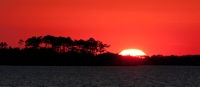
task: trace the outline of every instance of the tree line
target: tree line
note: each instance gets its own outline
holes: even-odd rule
[[[36,37],[34,36],[24,41],[25,40],[20,39],[18,43],[20,45],[25,45],[25,48],[23,49],[44,49],[53,50],[58,53],[75,52],[91,54],[95,55],[100,54],[106,52],[106,47],[107,49],[110,45],[104,43],[98,40],[93,39],[95,38],[90,38],[87,40],[79,39],[81,40],[73,40],[69,37],[63,37],[61,36],[57,37],[50,35],[45,35],[47,36],[42,36]],[[0,49],[4,49],[8,48],[8,44],[5,42],[1,42],[0,45]]]
[[[25,40],[19,39],[18,44],[22,47],[12,48],[14,47],[9,47],[7,43],[5,42],[0,42],[0,65],[55,65],[57,66],[62,65],[66,66],[71,65],[75,66],[80,65],[95,66],[119,66],[152,65],[200,65],[200,55],[188,55],[178,56],[174,55],[166,56],[160,55],[146,56],[138,57],[126,56],[122,56],[116,53],[107,52],[106,49],[110,47],[110,45],[104,43],[101,41],[93,39],[95,38],[90,38],[86,40],[81,39],[77,40],[73,40],[69,37],[65,37],[59,36],[58,37],[50,35],[45,35],[47,36],[39,36],[37,37],[35,36],[28,38]]]
[[[81,39],[77,40],[76,39],[74,40],[69,37],[58,36],[58,37],[51,35],[47,35],[45,36],[35,36],[28,38],[25,40],[20,39],[17,43],[21,46],[19,47],[9,47],[7,43],[5,42],[0,42],[0,57],[1,55],[0,61],[0,65],[103,65],[103,61],[101,64],[98,60],[99,60],[98,56],[108,52],[105,50],[111,46],[102,42],[103,41],[96,40],[92,37],[86,40]]]

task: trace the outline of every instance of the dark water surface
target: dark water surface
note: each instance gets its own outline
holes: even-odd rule
[[[17,86],[15,87],[21,86],[25,87],[29,86],[36,87],[64,87],[62,86],[71,87],[136,87],[147,87],[145,86],[156,87],[154,86],[161,87],[165,86],[168,87],[193,87],[200,86],[200,66],[0,66],[0,87],[3,86]]]

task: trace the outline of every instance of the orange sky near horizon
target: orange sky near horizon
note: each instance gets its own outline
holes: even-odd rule
[[[69,36],[73,39],[87,39],[90,37],[94,37],[95,39],[103,41],[103,42],[111,45],[111,47],[107,50],[116,53],[120,53],[123,49],[134,48],[143,50],[147,55],[161,54],[164,55],[179,55],[196,54],[200,54],[200,10],[200,0],[0,0],[0,41],[6,41],[9,45],[14,46],[18,46],[17,43],[19,39],[25,39],[32,36],[36,36],[45,35],[49,34],[57,36]]]

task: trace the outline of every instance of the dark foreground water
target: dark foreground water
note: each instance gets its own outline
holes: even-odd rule
[[[200,86],[200,67],[198,66],[0,66],[0,87],[5,86],[5,87],[14,86],[19,87],[17,86],[25,87],[29,86],[30,87],[64,87],[62,86],[69,87],[136,87],[142,87],[146,86],[155,87],[155,86],[160,87],[166,86],[167,87],[193,87]]]

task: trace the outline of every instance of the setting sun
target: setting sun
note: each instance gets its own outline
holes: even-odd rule
[[[145,56],[146,55],[142,50],[136,49],[126,49],[124,50],[119,54],[123,56],[129,56],[127,55],[132,56]]]

